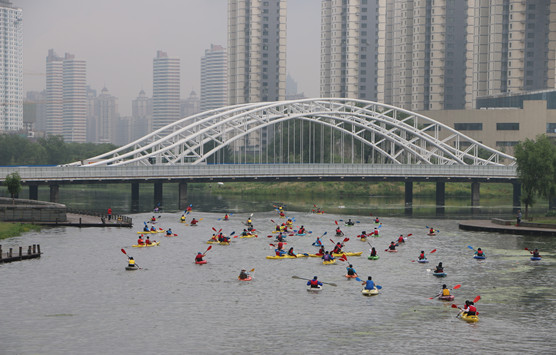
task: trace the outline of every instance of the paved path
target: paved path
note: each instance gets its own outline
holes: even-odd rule
[[[467,220],[459,223],[459,229],[465,230],[495,232],[509,234],[536,235],[556,236],[556,228],[544,228],[532,226],[516,226],[512,220],[512,224],[506,224],[508,225],[494,223],[492,220]]]

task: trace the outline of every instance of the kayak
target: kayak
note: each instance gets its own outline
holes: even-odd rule
[[[137,234],[153,234],[165,232],[164,230],[159,230],[155,231],[138,231]]]
[[[365,242],[367,241],[367,239],[365,236],[364,238],[360,238],[360,241]]]
[[[129,266],[129,265],[124,268],[127,270],[138,270],[139,268],[139,267],[135,265],[133,266]]]
[[[533,261],[537,261],[541,260],[541,257],[540,256],[538,257],[533,256],[529,259]]]
[[[438,297],[439,300],[448,301],[453,301],[455,297],[454,295],[450,295],[446,296],[442,295]]]
[[[482,259],[480,260],[486,259],[486,256],[482,255],[484,256],[474,255],[474,258],[477,259]]]
[[[205,243],[210,244],[219,244],[220,242],[212,240],[209,240]]]
[[[238,280],[241,281],[251,281],[252,279],[252,277],[250,276],[246,277],[248,278],[242,279],[238,277]]]
[[[275,256],[277,255],[271,256],[266,256],[267,259],[284,259],[293,258],[304,257],[309,256],[309,254],[307,255],[301,254],[297,254],[297,256],[286,255],[280,256]]]
[[[367,296],[378,295],[378,290],[376,287],[370,290],[368,289],[364,289],[360,292],[364,295]]]
[[[256,234],[248,234],[250,235],[245,235],[245,236],[243,235],[239,237],[241,238],[249,238],[258,237],[258,235]]]
[[[342,233],[340,234],[336,233],[335,236],[338,237],[342,237],[345,235]]]
[[[345,277],[349,279],[350,278],[357,278],[358,276],[357,274],[351,275],[346,274]]]
[[[336,263],[336,259],[335,259],[328,261],[324,261],[322,262],[324,266],[325,265],[329,265],[334,264]]]
[[[430,262],[426,259],[420,259],[416,261],[418,261],[418,263],[426,263]]]
[[[161,243],[159,242],[154,242],[148,245],[146,244],[138,245],[132,245],[132,247],[150,247],[157,246]]]
[[[340,257],[345,254],[347,256],[359,256],[363,253],[361,252],[344,252],[340,253],[333,253],[331,254],[335,257]]]
[[[368,259],[371,260],[378,260],[379,258],[379,256],[377,255],[373,256],[369,256]]]
[[[163,236],[168,237],[177,237],[177,234],[169,234],[171,235],[166,234]]]
[[[323,245],[322,244],[312,243],[312,245],[318,247],[322,247]]]
[[[320,292],[322,290],[322,286],[318,285],[320,286],[315,287],[307,286],[307,291],[310,292]]]
[[[447,276],[447,274],[443,272],[441,273],[439,273],[433,272],[433,275],[437,277],[443,277]]]
[[[479,319],[478,315],[467,315],[462,312],[460,312],[458,316],[459,316],[459,318],[467,322],[478,322],[479,320]]]
[[[379,237],[379,234],[371,234],[371,237]]]
[[[203,260],[199,261],[195,261],[195,264],[206,264],[207,262],[207,260]]]
[[[436,236],[436,233],[429,233],[426,235],[431,236]]]
[[[306,234],[307,233],[302,233],[300,234],[298,233],[293,235],[298,236],[305,236]]]
[[[217,242],[221,245],[230,245],[230,242]]]
[[[393,250],[389,249],[385,251],[390,252],[398,252],[398,250],[393,249],[395,250]]]

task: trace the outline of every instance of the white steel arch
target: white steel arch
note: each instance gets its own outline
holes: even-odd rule
[[[117,149],[81,162],[76,162],[69,165],[95,166],[104,165],[118,166],[125,165],[190,164],[194,165],[205,163],[209,157],[239,142],[244,142],[257,132],[259,138],[263,136],[260,132],[264,129],[275,128],[292,121],[306,121],[326,127],[330,127],[329,131],[340,132],[344,136],[358,142],[367,149],[380,156],[383,163],[400,164],[479,165],[515,165],[515,158],[484,145],[443,124],[423,115],[389,105],[356,99],[325,98],[245,104],[215,109],[184,118]],[[259,140],[259,148],[264,144]]]

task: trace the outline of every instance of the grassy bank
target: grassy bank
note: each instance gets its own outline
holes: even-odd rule
[[[191,184],[191,188],[203,190],[210,189],[224,195],[234,195],[245,194],[263,196],[273,196],[277,195],[286,196],[290,195],[301,196],[325,195],[330,196],[404,196],[405,188],[404,183],[398,182],[344,182],[281,182],[277,183],[257,182],[244,182],[217,184]],[[489,183],[481,185],[480,193],[482,198],[496,197],[513,194],[512,184]],[[446,197],[471,197],[470,183],[446,183],[445,192]],[[434,197],[436,192],[436,183],[417,182],[413,184],[413,197]]]
[[[7,238],[15,237],[27,232],[32,231],[39,231],[40,227],[36,225],[28,224],[16,223],[0,222],[0,240]]]

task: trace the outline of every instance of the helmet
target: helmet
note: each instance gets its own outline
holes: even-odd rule
[[[317,278],[317,276],[314,276],[315,281]]]
[[[200,252],[198,252],[198,254],[203,254]]]

